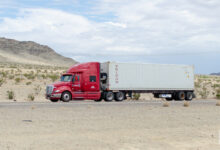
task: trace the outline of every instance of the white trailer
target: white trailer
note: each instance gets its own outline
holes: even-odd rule
[[[167,98],[168,101],[173,99],[178,100],[192,100],[193,96],[194,88],[194,66],[182,65],[155,64],[149,64],[129,63],[125,63],[107,62],[101,64],[102,86],[103,90],[114,91],[120,91],[124,93],[127,93],[131,95],[132,92],[139,93],[153,93],[156,98],[162,97]]]

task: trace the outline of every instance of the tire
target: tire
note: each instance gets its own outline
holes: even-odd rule
[[[109,102],[113,101],[114,97],[114,93],[112,92],[107,92],[105,95],[105,101],[108,102]]]
[[[176,99],[181,101],[185,100],[186,95],[185,94],[182,90],[181,92],[178,92],[176,96]]]
[[[174,99],[172,98],[166,98],[167,101],[172,101]]]
[[[72,100],[72,96],[70,92],[63,92],[62,97],[61,97],[63,102],[70,102],[68,101]]]
[[[186,95],[186,99],[187,101],[191,101],[193,98],[193,93],[191,92],[187,92]]]
[[[100,99],[96,100],[93,101],[97,102],[101,102],[102,100],[103,99]]]
[[[52,102],[58,102],[60,100],[57,99],[55,100],[49,100]]]
[[[123,101],[125,98],[125,94],[122,92],[117,92],[115,95],[115,100],[118,101]]]

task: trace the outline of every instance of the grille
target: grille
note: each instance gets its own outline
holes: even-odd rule
[[[52,85],[48,85],[50,86],[47,86],[46,91],[47,96],[48,95],[52,94],[53,90],[54,87]]]

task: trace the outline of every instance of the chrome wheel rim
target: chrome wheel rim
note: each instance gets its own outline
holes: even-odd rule
[[[123,99],[123,95],[120,91],[118,94],[118,99],[121,100]]]
[[[107,96],[107,100],[112,100],[113,98],[113,93],[108,93]]]
[[[69,94],[64,94],[63,99],[65,100],[69,100],[70,98]]]

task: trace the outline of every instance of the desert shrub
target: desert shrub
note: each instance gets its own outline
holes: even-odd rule
[[[163,103],[163,107],[169,107],[170,106],[169,101],[168,103],[167,101]]]
[[[48,74],[48,78],[50,78],[53,82],[59,79],[59,76],[54,74],[50,74],[49,76]]]
[[[38,94],[40,93],[42,89],[41,89],[40,85],[36,85],[38,86],[35,86],[34,90],[36,95],[40,95]]]
[[[0,87],[4,84],[5,80],[4,79],[0,79]]]
[[[15,81],[16,83],[20,83],[21,79],[22,78],[15,78]]]
[[[17,71],[19,73],[23,72],[22,71],[22,70],[18,68]]]
[[[6,72],[2,71],[0,73],[0,77],[1,77],[5,78],[7,75],[7,70]]]
[[[210,92],[206,89],[208,88],[203,87],[202,91],[199,92],[200,96],[205,99],[208,97],[209,93]]]
[[[218,99],[218,103],[217,101],[216,106],[220,106],[220,101]]]
[[[14,69],[11,69],[11,74],[14,74]]]
[[[26,82],[26,85],[31,85],[33,83],[31,82]]]
[[[46,79],[48,77],[44,74],[43,74],[40,76],[44,79]]]
[[[189,102],[188,101],[184,101],[183,107],[184,106],[185,107],[189,107]]]
[[[196,88],[200,88],[201,86],[199,82],[195,82],[194,84]]]
[[[37,75],[35,75],[32,73],[29,74],[25,73],[24,75],[27,79],[32,80],[34,80],[36,76]]]
[[[140,93],[135,93],[134,92],[133,97],[135,100],[139,100],[140,96]]]
[[[219,99],[220,99],[220,89],[217,90],[216,98]]]
[[[14,75],[9,75],[9,77],[7,77],[11,80],[14,79]]]
[[[34,101],[35,97],[33,93],[32,93],[28,95],[28,100],[30,101]]]
[[[200,75],[200,78],[206,79],[210,77],[206,75]]]
[[[11,100],[15,98],[15,95],[13,91],[11,90],[9,91],[7,91],[7,96],[9,100]]]
[[[10,65],[12,66],[9,66],[9,68],[18,68],[14,65]]]
[[[211,87],[215,88],[219,88],[220,86],[220,84],[215,84]]]

